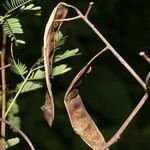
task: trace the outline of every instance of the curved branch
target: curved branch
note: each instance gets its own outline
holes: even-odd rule
[[[126,120],[122,125],[118,131],[116,133],[106,144],[103,149],[104,150],[105,150],[112,145],[117,142],[121,135],[128,126],[135,116],[143,106],[148,98],[148,93],[145,93],[145,94],[142,98],[141,100],[129,116]]]
[[[5,123],[11,127],[18,131],[18,132],[24,139],[28,144],[31,149],[31,150],[35,150],[35,149],[29,138],[24,134],[26,133],[24,133],[19,129],[17,128],[12,124],[6,120],[1,118],[0,117],[0,122],[4,122]]]

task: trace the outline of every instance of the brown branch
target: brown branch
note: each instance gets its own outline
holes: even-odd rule
[[[90,4],[88,9],[86,15],[83,15],[80,10],[75,7],[71,5],[69,5],[65,3],[62,3],[67,7],[69,7],[73,9],[77,12],[78,16],[75,18],[79,19],[77,18],[82,18],[84,21],[94,32],[103,42],[106,46],[120,62],[131,74],[140,84],[145,90],[146,88],[146,86],[144,82],[136,73],[132,68],[119,54],[106,39],[97,29],[98,28],[95,28],[94,24],[93,24],[89,21],[87,17],[90,10]],[[148,97],[148,93],[146,93],[139,103],[133,111],[129,116],[126,121],[125,121],[121,127],[116,133],[110,140],[106,145],[104,148],[105,149],[109,147],[113,144],[119,139],[121,135],[127,127],[129,124],[133,119],[140,109],[141,109]],[[72,18],[67,18],[69,19],[60,20],[62,21],[66,21],[75,20]]]
[[[1,57],[1,65],[2,69],[1,73],[2,87],[2,112],[1,112],[3,120],[5,118],[4,114],[5,116],[6,106],[6,81],[5,66],[5,62],[6,46],[6,41],[7,43],[6,38],[6,32],[5,34],[3,30],[2,48]],[[5,122],[1,122],[1,145],[3,150],[7,149],[5,147]]]
[[[133,119],[135,116],[139,111],[142,107],[148,98],[148,94],[146,92],[145,94],[141,100],[129,116],[126,120],[122,125],[118,131],[116,133],[107,143],[104,147],[103,150],[104,150],[112,145],[116,142],[119,140],[117,139],[120,139],[121,134],[122,134],[129,124]]]
[[[17,130],[17,131],[24,139],[28,144],[30,146],[31,150],[35,150],[35,149],[33,145],[30,140],[25,133],[24,133],[19,129],[17,128],[12,124],[6,120],[1,118],[0,117],[0,122],[6,123],[8,125],[16,130]],[[3,148],[2,150],[4,150]]]
[[[139,55],[143,57],[145,60],[146,61],[150,64],[150,57],[148,57],[144,51],[140,52]]]
[[[94,32],[104,43],[114,55],[120,62],[131,74],[140,84],[145,90],[146,88],[144,81],[136,74],[136,73],[132,68],[119,54],[111,45],[106,39],[97,29],[94,25],[95,24],[93,24],[88,20],[87,16],[82,14],[80,10],[73,6],[65,3],[62,4],[65,5],[65,6],[73,9],[77,12],[78,16],[72,18],[62,19],[59,21],[69,21],[81,18],[81,19],[85,20],[84,21]],[[90,3],[89,6],[88,8],[90,8]]]
[[[8,64],[3,67],[0,67],[0,70],[4,69],[2,68],[7,68],[11,66],[11,64]]]
[[[95,2],[91,2],[90,1],[89,6],[85,15],[87,18],[89,14],[92,7],[94,3]]]

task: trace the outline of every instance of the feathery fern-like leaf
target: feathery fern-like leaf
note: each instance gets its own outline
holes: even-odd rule
[[[67,59],[67,58],[79,55],[78,51],[79,53],[79,49],[77,47],[76,49],[70,50],[66,50],[63,54],[59,54],[54,57],[54,62],[58,62],[62,60]]]
[[[9,59],[9,61],[11,65],[11,67],[10,67],[13,72],[19,75],[24,79],[24,74],[26,74],[28,72],[27,67],[26,65],[19,61],[19,58],[17,63],[15,60],[11,59]]]
[[[6,33],[11,39],[11,41],[15,41],[15,43],[22,43],[17,39],[15,34],[23,34],[23,30],[21,25],[19,19],[15,18],[9,18],[5,20],[2,25],[3,29]]]
[[[43,83],[42,82],[34,81],[27,81],[27,82],[24,86],[20,93],[23,93],[33,91],[39,89],[43,87]],[[18,91],[22,85],[24,83],[22,82],[18,84],[17,85],[17,86],[15,90],[16,91]]]
[[[56,34],[55,38],[56,46],[55,44],[56,49],[59,49],[63,44],[64,46],[64,44],[66,40],[67,36],[63,36],[62,32],[60,31],[59,30]]]
[[[22,7],[32,2],[34,0],[5,0],[5,3],[4,1],[3,5],[7,12],[7,14],[9,14]]]

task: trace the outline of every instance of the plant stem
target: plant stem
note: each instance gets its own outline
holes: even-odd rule
[[[28,80],[29,76],[30,76],[32,72],[31,69],[25,79],[20,88],[13,99],[6,112],[4,118],[5,119],[9,112],[14,103],[19,95],[21,91],[25,85]]]
[[[121,135],[128,126],[135,116],[143,106],[148,98],[148,94],[146,92],[145,94],[142,98],[141,100],[135,108],[131,113],[124,123],[122,125],[120,128],[115,134],[107,143],[106,146],[105,144],[103,150],[105,150],[115,143],[117,142]]]
[[[4,116],[4,120],[8,114],[14,103],[18,97],[19,95],[26,83],[29,79],[30,76],[33,71],[35,71],[35,68],[34,67],[40,62],[41,58],[39,59],[38,60],[31,68],[28,74],[25,79],[20,88],[13,99],[6,112]]]
[[[6,41],[7,43],[6,38],[6,32],[5,34],[3,30],[2,46],[1,59],[1,65],[2,69],[1,72],[2,88],[2,110],[1,115],[2,113],[2,119],[6,118],[5,117],[4,114],[5,116],[6,106],[6,81],[5,66],[5,62],[6,46]],[[5,147],[5,122],[1,122],[1,144],[2,150],[3,150],[7,149]]]
[[[23,131],[17,128],[12,124],[6,120],[5,120],[1,118],[0,117],[0,121],[5,123],[11,127],[12,128],[16,129],[18,132],[24,139],[28,144],[30,146],[31,150],[35,150],[34,146],[33,145],[30,140],[24,132],[23,134]],[[1,150],[1,149],[0,148],[0,150]],[[3,150],[3,149],[2,148],[2,150]]]

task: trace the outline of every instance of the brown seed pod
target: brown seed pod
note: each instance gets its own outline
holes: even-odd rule
[[[90,65],[103,51],[107,49],[108,48],[104,48],[104,49],[92,58],[83,68],[76,76],[73,80],[68,89],[65,95],[64,101],[69,117],[71,124],[75,132],[80,135],[80,136],[92,149],[97,150],[102,150],[102,148],[106,142],[105,141],[103,136],[86,110],[83,103],[81,98],[79,94],[79,89],[78,91],[79,85],[80,85],[82,80],[85,76],[87,74],[91,71],[91,69]]]
[[[68,10],[63,4],[64,3],[59,3],[54,9],[51,14],[49,19],[45,28],[44,37],[44,61],[45,73],[46,79],[47,91],[44,106],[43,104],[42,109],[44,113],[44,115],[49,125],[51,126],[54,118],[54,103],[53,96],[52,92],[50,79],[52,75],[53,64],[53,60],[55,52],[55,38],[56,32],[60,29],[62,22],[60,21],[54,21],[58,19],[63,19],[66,17]]]

